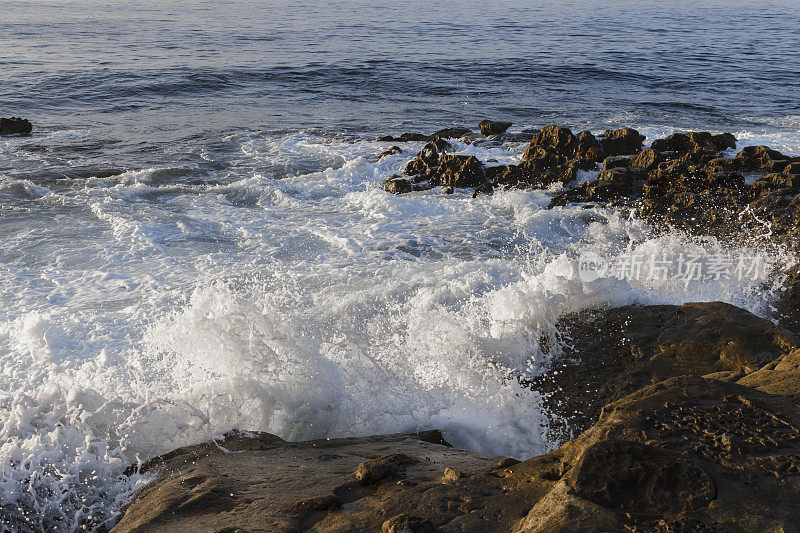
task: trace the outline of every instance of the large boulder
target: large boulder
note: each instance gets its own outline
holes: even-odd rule
[[[636,130],[631,128],[624,128],[616,130],[606,130],[601,137],[599,141],[606,156],[625,155],[636,154],[642,147],[645,137]]]
[[[800,347],[800,340],[790,332],[735,306],[719,302],[685,304],[681,306],[628,306],[604,310],[597,310],[563,316],[559,322],[559,328],[570,341],[565,344],[565,351],[549,372],[531,381],[531,388],[549,393],[547,404],[557,415],[556,419],[566,421],[569,430],[563,437],[584,430],[594,422],[605,405],[651,383],[681,375],[703,376],[714,373],[718,379],[735,380],[755,371]]]
[[[9,118],[0,118],[0,135],[5,135],[20,134],[25,135],[30,134],[32,130],[32,123],[26,119],[15,117]]]
[[[522,160],[524,162],[534,158],[534,153],[539,149],[544,148],[549,153],[566,158],[571,158],[575,155],[578,144],[578,139],[569,128],[552,125],[542,128],[539,132],[533,139],[523,155]]]
[[[651,149],[661,152],[671,152],[686,153],[707,149],[718,151],[735,148],[736,144],[736,139],[731,133],[723,133],[714,135],[708,132],[691,132],[687,133],[675,133],[663,139],[656,139],[651,145]]]

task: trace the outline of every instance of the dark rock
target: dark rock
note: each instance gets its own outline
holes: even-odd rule
[[[570,202],[584,203],[589,202],[609,202],[613,204],[624,203],[630,198],[640,193],[643,185],[644,174],[640,169],[632,167],[619,167],[601,171],[597,179],[585,182],[572,189],[561,192],[551,200],[550,207],[563,206]]]
[[[608,130],[604,132],[599,141],[606,156],[625,155],[633,154],[639,151],[642,147],[645,136],[640,134],[638,131],[630,128],[624,128],[616,130]]]
[[[733,149],[736,145],[736,139],[732,134],[728,133],[713,135],[707,132],[690,132],[688,133],[676,133],[671,135],[664,139],[656,139],[651,145],[651,149],[661,152],[668,151],[682,153],[694,152],[699,150],[708,149],[714,151],[721,151],[727,149]]]
[[[0,118],[0,135],[7,135],[18,134],[25,135],[30,134],[32,130],[32,123],[26,119],[15,117],[9,118]]]
[[[541,376],[530,384],[533,389],[551,393],[546,404],[559,415],[559,419],[569,420],[571,430],[582,431],[594,422],[603,406],[652,382],[680,375],[703,375],[726,372],[728,379],[741,377],[800,347],[800,341],[788,331],[737,307],[718,302],[685,304],[681,306],[631,306],[567,315],[560,319],[559,327],[570,339],[561,362],[553,367],[554,374]]]
[[[631,166],[637,167],[649,172],[650,171],[656,169],[660,163],[664,160],[662,154],[652,149],[644,149],[642,152],[635,156],[631,156],[630,161]]]
[[[569,128],[552,125],[544,128],[534,137],[522,158],[523,162],[536,158],[533,154],[537,148],[545,148],[547,153],[551,153],[566,158],[570,158],[574,157],[578,144],[578,140]]]
[[[402,149],[397,146],[392,146],[392,147],[379,154],[376,159],[376,162],[384,157],[396,154],[398,154],[402,153]]]
[[[594,426],[553,453],[521,463],[504,483],[511,488],[511,479],[524,476],[534,483],[549,484],[550,490],[539,498],[517,528],[517,532],[618,531],[756,531],[792,529],[800,499],[800,477],[789,473],[799,465],[800,434],[794,422],[799,411],[796,403],[740,385],[696,377],[682,376],[651,384],[607,406]]]
[[[800,335],[800,266],[794,266],[786,272],[786,278],[784,282],[784,289],[776,303],[776,316],[782,326],[795,333]]]
[[[596,163],[602,161],[605,156],[604,152],[600,143],[590,131],[581,131],[577,137],[577,144],[575,154],[576,159],[585,159],[590,160]]]
[[[392,135],[381,136],[376,139],[381,142],[415,142],[426,141],[431,140],[432,136],[419,133],[402,133],[399,137],[391,136]]]
[[[783,168],[783,173],[795,175],[800,175],[800,161],[793,161]]]
[[[439,130],[430,136],[433,139],[437,138],[448,139],[457,139],[465,136],[471,133],[471,130],[468,128],[464,128],[456,127],[454,128],[447,128]]]
[[[432,141],[437,139],[460,138],[471,133],[471,130],[467,128],[446,128],[437,131],[430,135],[418,133],[404,133],[398,137],[389,135],[377,137],[377,141],[382,142],[409,142]]]
[[[626,167],[631,166],[631,159],[628,157],[612,156],[608,156],[603,161],[603,165],[602,169],[606,172],[615,168],[622,168]]]
[[[479,160],[473,156],[448,154],[444,151],[450,148],[450,144],[443,140],[438,138],[424,146],[415,159],[408,163],[404,171],[405,175],[414,176],[413,182],[428,181],[431,186],[461,187],[477,187],[486,181],[483,166]]]
[[[399,176],[391,176],[384,184],[384,190],[391,193],[396,194],[402,194],[412,192],[413,187],[410,181]]]
[[[734,158],[741,163],[743,170],[750,171],[765,169],[773,172],[781,170],[786,166],[790,164],[790,158],[777,151],[764,146],[747,146],[740,151]],[[774,161],[781,161],[783,166],[778,169],[779,164]]]
[[[472,198],[476,198],[481,195],[490,195],[494,193],[494,188],[492,184],[488,182],[486,182],[476,187]]]
[[[634,514],[656,520],[659,516],[683,514],[708,506],[716,495],[716,489],[709,475],[686,459],[671,451],[630,441],[606,440],[587,447],[568,474],[567,482],[578,496],[603,507]]]
[[[503,133],[510,128],[512,124],[511,122],[498,121],[482,120],[478,125],[483,136],[486,137]]]

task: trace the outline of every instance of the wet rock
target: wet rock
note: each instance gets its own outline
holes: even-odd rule
[[[643,185],[644,175],[640,169],[629,167],[618,167],[607,170],[603,170],[596,179],[585,182],[572,189],[561,192],[552,199],[548,207],[563,206],[570,202],[586,203],[591,202],[607,202],[613,204],[624,204],[628,199],[640,193]]]
[[[437,139],[424,146],[415,159],[408,163],[404,170],[404,174],[411,176],[413,182],[427,181],[431,186],[460,187],[476,187],[487,181],[482,164],[475,156],[458,155],[445,153],[451,146],[442,139]]]
[[[510,128],[512,124],[512,122],[483,120],[478,125],[483,136],[486,137],[503,133]]]
[[[776,315],[781,325],[796,334],[800,334],[800,266],[795,265],[787,271],[784,283],[785,290],[781,294],[776,303]]]
[[[396,146],[392,146],[392,147],[384,151],[377,156],[376,161],[380,160],[384,157],[388,156],[402,153],[402,149],[400,147]]]
[[[751,171],[764,169],[771,172],[775,172],[781,170],[791,163],[790,158],[779,152],[771,149],[765,146],[746,146],[734,158],[741,166],[743,170]]]
[[[736,139],[731,133],[725,133],[714,135],[707,132],[690,132],[688,133],[676,133],[671,135],[664,139],[656,139],[651,145],[651,149],[661,152],[667,151],[681,153],[693,152],[706,149],[714,151],[719,151],[736,148]]]
[[[471,130],[469,128],[456,127],[452,128],[447,128],[436,131],[431,137],[433,139],[437,138],[446,139],[457,139],[465,136],[470,134]]]
[[[25,135],[30,134],[32,130],[32,123],[26,119],[15,117],[9,118],[0,118],[0,135],[9,135],[18,134]]]
[[[447,466],[465,474],[453,483],[463,482],[470,475],[490,470],[500,458],[457,450],[449,446],[437,430],[408,435],[393,435],[305,442],[287,442],[268,434],[230,434],[218,445],[212,443],[182,448],[147,463],[146,470],[156,481],[138,492],[113,532],[226,531],[259,529],[265,531],[376,531],[391,527],[390,531],[433,531],[431,524],[441,524],[464,513],[452,504],[451,484],[442,485],[442,472]],[[454,492],[470,498],[480,495],[472,488],[453,488]],[[363,468],[365,485],[352,477],[364,462],[371,463]],[[426,491],[441,488],[445,493],[426,496]],[[376,465],[392,465],[387,470]]]
[[[577,136],[577,145],[575,151],[575,159],[581,159],[590,160],[595,163],[603,161],[605,155],[600,143],[590,131],[582,131]]]
[[[559,327],[570,340],[563,356],[550,372],[530,382],[532,388],[550,394],[545,404],[563,420],[568,420],[571,431],[581,431],[593,423],[605,405],[650,383],[681,375],[701,376],[714,373],[720,378],[725,374],[729,380],[751,373],[800,347],[800,341],[790,332],[735,306],[718,302],[685,304],[681,306],[631,306],[566,315],[559,320]],[[569,430],[562,438],[570,438]]]
[[[800,434],[792,421],[798,412],[798,404],[741,385],[697,377],[682,376],[651,384],[606,406],[597,422],[577,438],[549,455],[523,462],[506,482],[524,474],[534,483],[551,477],[550,489],[536,501],[529,513],[518,523],[517,532],[574,531],[757,531],[791,529],[800,497],[800,477],[786,473],[795,467]]]
[[[481,195],[489,195],[493,194],[494,190],[493,186],[490,182],[486,182],[476,187],[472,197],[476,198]]]
[[[416,133],[406,132],[397,137],[389,135],[377,137],[377,141],[382,142],[415,142],[426,141],[431,140],[431,135]]]
[[[409,142],[432,141],[439,139],[455,139],[463,137],[470,134],[471,130],[467,128],[462,128],[457,127],[453,128],[445,128],[437,131],[432,134],[428,135],[420,133],[414,133],[408,132],[396,137],[389,135],[377,137],[377,141],[384,142]]]
[[[708,506],[716,495],[716,489],[708,474],[684,458],[670,451],[630,441],[614,440],[605,440],[587,447],[579,457],[567,476],[568,484],[578,496],[603,507],[650,518],[686,513]]]
[[[790,163],[783,169],[783,173],[794,175],[800,175],[800,160],[797,160]]]
[[[664,156],[659,152],[652,149],[645,149],[637,155],[630,157],[630,165],[644,170],[648,172],[657,168],[660,163],[664,160]]]
[[[626,167],[631,166],[631,159],[628,157],[612,156],[604,158],[602,170],[607,171],[617,168],[622,168]]]
[[[393,194],[402,194],[412,192],[413,188],[412,183],[408,180],[401,177],[395,175],[386,180],[384,184],[384,190]]]
[[[600,143],[606,156],[613,156],[634,154],[641,149],[645,136],[640,134],[637,130],[629,128],[614,130],[606,130],[600,139]]]
[[[578,144],[578,139],[569,128],[552,125],[541,129],[531,142],[522,158],[523,162],[539,157],[533,154],[539,149],[546,149],[543,151],[539,150],[538,154],[549,153],[566,158],[571,158],[575,155]]]

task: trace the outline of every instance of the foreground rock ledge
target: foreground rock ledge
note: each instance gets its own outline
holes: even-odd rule
[[[633,306],[562,316],[573,347],[537,386],[551,394],[553,411],[578,414],[572,425],[583,432],[554,452],[522,462],[456,450],[448,446],[438,432],[292,443],[267,434],[234,434],[218,445],[212,443],[180,449],[145,464],[144,470],[158,473],[158,480],[139,494],[113,531],[381,531],[385,532],[476,531],[548,532],[557,531],[800,531],[800,341],[789,332],[734,306],[714,302],[679,306]]]

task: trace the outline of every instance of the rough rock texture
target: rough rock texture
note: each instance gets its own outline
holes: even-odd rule
[[[576,531],[796,531],[800,526],[800,455],[800,432],[797,424],[799,411],[796,401],[732,383],[683,375],[651,385],[606,406],[596,424],[554,453],[519,464],[514,474],[528,475],[533,482],[535,473],[546,472],[552,481],[547,493],[537,501],[515,531],[537,532]]]
[[[735,306],[719,302],[683,304],[682,305],[632,306],[590,311],[561,317],[559,327],[564,336],[564,354],[549,372],[532,381],[530,387],[549,394],[547,405],[566,425],[562,427],[565,439],[584,430],[594,423],[605,405],[651,383],[679,375],[712,376],[716,379],[735,381],[800,348],[800,340],[790,332]]]
[[[397,435],[291,443],[269,434],[233,434],[217,445],[212,443],[183,448],[146,463],[142,471],[158,474],[159,480],[139,493],[113,531],[177,531],[291,531],[436,531],[426,515],[435,515],[440,524],[443,516],[459,516],[472,499],[459,499],[460,490],[448,490],[442,479],[444,474],[454,478],[453,483],[477,473],[491,472],[501,458],[460,451],[449,447],[437,430],[409,435]],[[426,503],[425,491],[443,489],[437,503]],[[448,473],[456,466],[460,477]]]
[[[562,316],[570,347],[540,386],[550,382],[568,393],[556,408],[567,412],[594,398],[601,398],[572,421],[583,432],[551,453],[521,462],[459,451],[447,446],[438,432],[292,443],[267,434],[231,434],[225,441],[179,449],[143,465],[157,480],[138,495],[113,531],[381,531],[385,532],[486,531],[540,532],[609,531],[800,531],[800,342],[794,335],[741,309],[717,302],[676,306],[625,307]]]
[[[0,118],[0,135],[4,135],[21,134],[26,135],[31,133],[32,129],[32,124],[26,119],[15,117],[9,118]]]
[[[629,128],[614,130],[606,130],[600,139],[600,143],[604,152],[608,156],[612,156],[634,154],[640,150],[645,139],[644,135],[640,134],[637,130]]]
[[[511,127],[512,123],[504,121],[498,121],[482,120],[478,125],[483,136],[486,137],[491,135],[495,135],[503,133]]]

